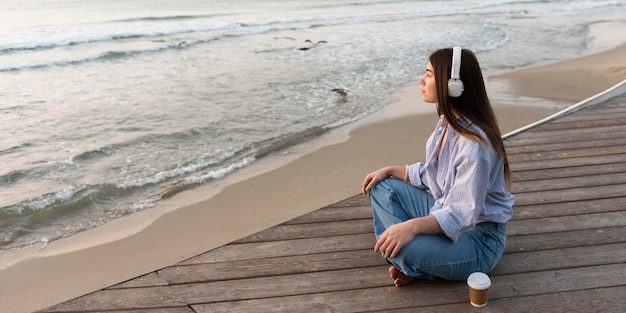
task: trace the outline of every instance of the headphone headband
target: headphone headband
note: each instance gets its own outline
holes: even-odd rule
[[[451,79],[455,79],[456,80],[460,79],[460,73],[461,59],[462,51],[461,47],[454,47],[453,50],[452,62],[451,73]]]
[[[451,72],[451,77],[448,83],[448,93],[450,97],[460,97],[464,90],[463,82],[460,79],[460,72],[462,51],[462,47],[454,47],[453,50]]]

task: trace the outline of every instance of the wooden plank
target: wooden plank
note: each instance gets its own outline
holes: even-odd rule
[[[371,218],[371,208],[369,198],[360,195],[358,196],[364,198],[363,203],[355,206],[345,206],[340,209],[336,207],[330,207],[317,210],[284,223],[284,225],[312,223],[335,221],[350,220]]]
[[[549,130],[543,131],[540,126],[535,129],[531,132],[521,133],[504,141],[507,146],[512,146],[540,144],[546,144],[564,142],[574,142],[582,140],[607,139],[610,138],[619,138],[626,133],[626,124],[620,124],[622,125],[617,125],[576,130]]]
[[[373,253],[373,245],[370,249],[292,256],[273,258],[242,260],[204,264],[170,266],[159,271],[160,275],[171,285],[195,283],[249,278],[279,276],[301,273],[305,273],[386,265],[386,263],[378,253]]]
[[[601,245],[626,242],[626,226],[618,226],[616,227],[608,227],[566,231],[549,233],[542,233],[527,235],[507,236],[507,241],[505,250],[505,254],[510,254],[522,252],[528,252],[544,250],[557,249],[595,245]]]
[[[616,286],[618,287],[599,288],[543,294],[528,296],[493,299],[490,299],[486,307],[480,308],[473,308],[466,302],[432,306],[426,308],[420,308],[420,312],[444,313],[453,312],[505,312],[509,313],[544,312],[625,312],[626,310],[626,286]],[[412,313],[416,312],[416,308],[406,308],[404,309],[376,311],[371,311],[371,313],[379,312],[392,313]]]
[[[626,280],[626,263],[613,264],[585,267],[559,269],[552,271],[545,271],[531,272],[508,275],[493,275],[492,280],[495,288],[489,290],[494,298],[503,298],[517,296],[525,296],[549,293],[617,286],[622,286]]]
[[[578,149],[585,148],[589,149],[594,148],[621,145],[626,144],[626,138],[622,137],[612,138],[603,139],[599,138],[592,140],[582,140],[574,142],[562,142],[543,144],[512,146],[507,145],[506,150],[508,155],[512,155],[525,153],[555,151],[568,150],[576,148]]]
[[[584,138],[576,138],[579,140],[574,140],[569,137],[567,139],[559,138],[549,138],[538,136],[532,136],[524,137],[520,134],[506,139],[504,141],[507,151],[511,151],[522,150],[519,152],[527,152],[527,150],[532,150],[533,147],[537,147],[538,150],[543,150],[542,147],[551,146],[551,145],[560,146],[571,144],[578,144],[578,142],[583,142],[582,145],[590,145],[590,142],[596,140],[608,141],[615,140],[621,140],[625,134],[620,132],[621,133],[605,133],[595,134],[592,136],[587,136]]]
[[[272,298],[261,298],[227,302],[198,304],[192,305],[193,309],[200,313],[219,312],[252,312],[256,313],[275,312],[299,312],[306,308],[306,312],[362,312],[365,308],[369,311],[385,311],[404,308],[418,308],[414,312],[428,311],[431,306],[451,303],[468,303],[468,291],[465,282],[435,280],[422,282],[399,288],[393,286],[332,292],[324,292],[282,297],[279,302]],[[626,264],[614,264],[587,268],[576,268],[554,271],[542,271],[518,274],[498,276],[492,276],[492,286],[490,290],[491,303],[486,308],[495,309],[496,299],[527,296],[621,286],[626,279]],[[507,306],[500,308],[506,313]],[[473,308],[467,304],[468,309]]]
[[[78,312],[87,310],[94,311],[120,310],[137,309],[159,309],[182,307],[188,307],[187,303],[183,301],[181,297],[175,293],[168,287],[151,287],[149,288],[111,289],[106,289],[71,300],[49,308],[41,312]]]
[[[573,122],[590,121],[592,122],[591,126],[598,126],[617,123],[626,124],[626,105],[623,100],[619,100],[619,97],[600,104],[597,104],[591,107],[586,108],[558,118],[529,131],[525,132],[525,134],[532,134],[537,130],[550,129],[554,128],[558,129],[562,127],[574,128],[581,128],[590,127],[585,124],[572,124]],[[562,126],[558,124],[566,124]]]
[[[591,267],[599,265],[614,264],[623,263],[626,269],[626,243],[611,244],[557,249],[517,253],[513,254],[504,254],[498,264],[490,274],[493,275],[500,275],[526,273],[536,271],[543,271],[582,267]]]
[[[364,197],[363,195],[359,194],[353,196],[325,207],[323,208],[333,208],[351,206],[359,206],[368,205],[369,202],[368,197]]]
[[[512,220],[520,220],[568,215],[587,214],[603,212],[609,212],[622,211],[626,210],[626,195],[612,198],[598,199],[591,199],[558,203],[521,205],[515,204],[513,210],[514,211]]]
[[[134,288],[147,287],[168,286],[168,282],[156,272],[152,272],[145,275],[129,280],[107,288],[108,289]]]
[[[549,122],[552,123],[567,123],[575,121],[598,120],[619,120],[626,119],[626,106],[606,106],[601,108],[600,107],[585,111],[581,112],[581,114],[572,114],[556,120]]]
[[[621,197],[624,195],[624,190],[626,190],[626,186],[622,184],[618,185],[598,186],[571,189],[560,190],[556,191],[552,190],[546,191],[539,191],[515,194],[515,201],[516,205],[545,204],[551,203],[552,204],[575,201]]]
[[[614,112],[611,117],[609,114],[579,115],[585,118],[573,118],[567,119],[565,118],[560,121],[555,123],[553,122],[545,124],[541,129],[542,131],[563,130],[595,128],[600,128],[609,126],[624,125],[626,124],[626,115],[622,112]]]
[[[606,227],[626,226],[626,212],[622,211],[617,211],[613,212],[606,212],[581,215],[570,215],[535,219],[515,220],[507,223],[507,233],[509,236],[559,232],[584,229],[592,229]]]
[[[410,306],[420,303],[428,304],[445,303],[451,299],[463,299],[467,297],[467,288],[464,283],[438,280],[425,283],[414,284],[403,288],[397,288],[391,285],[391,280],[385,275],[386,286],[371,288],[357,288],[350,290],[343,290],[331,292],[314,292],[282,297],[279,302],[272,298],[257,298],[226,302],[191,304],[192,308],[198,312],[328,312],[362,312],[366,310],[384,309]],[[335,278],[339,280],[346,280],[339,277]]]
[[[593,187],[611,185],[622,185],[626,184],[626,172],[615,172],[617,173],[594,174],[590,174],[576,177],[558,178],[546,179],[523,182],[519,182],[512,184],[511,193],[515,194],[519,193],[541,191],[553,191],[567,189],[573,189],[589,187]]]
[[[566,215],[585,214],[603,212],[610,212],[626,210],[626,193],[624,196],[611,198],[582,200],[559,203],[556,210],[554,203],[542,204],[526,204],[526,205],[515,203],[514,210],[513,220],[517,219],[540,218]],[[354,207],[355,211],[358,210],[359,218],[371,218],[371,209],[368,205],[367,207]]]
[[[616,145],[612,146],[604,146],[596,147],[592,149],[588,148],[549,151],[512,154],[507,155],[509,162],[535,161],[542,160],[552,160],[568,158],[590,157],[597,156],[615,154],[622,154],[626,153],[626,146],[622,145]]]
[[[373,222],[370,214],[367,219],[355,220],[348,220],[332,222],[327,222],[304,224],[284,224],[278,225],[236,241],[237,244],[244,243],[274,241],[292,239],[297,239],[336,236],[355,234],[370,233],[373,228]]]
[[[383,266],[308,273],[270,277],[265,277],[194,284],[178,285],[172,286],[174,292],[184,299],[187,303],[191,304],[234,301],[257,298],[264,298],[283,297],[293,295],[367,288],[381,287],[391,285],[388,270],[389,265]]]
[[[179,265],[233,261],[286,256],[293,255],[299,255],[356,250],[364,250],[372,248],[375,243],[375,238],[373,232],[369,234],[348,235],[316,238],[255,243],[237,244],[231,244],[218,248],[185,261],[179,263]]]
[[[551,135],[546,134],[540,135],[520,133],[514,137],[507,138],[504,142],[507,148],[514,149],[514,147],[523,146],[538,146],[563,143],[575,143],[578,141],[587,141],[598,140],[617,139],[623,137],[624,132],[608,131],[604,133],[591,134],[583,136],[580,134],[570,134],[570,136],[564,137],[551,137]],[[571,135],[577,135],[574,137]]]
[[[619,163],[626,162],[626,154],[613,154],[609,155],[603,155],[589,156],[573,158],[551,159],[545,160],[547,159],[528,161],[520,161],[510,162],[511,171],[533,170],[550,169],[564,168],[580,166]]]
[[[592,174],[597,175],[615,173],[626,173],[626,162],[615,162],[617,163],[603,164],[598,164],[586,165],[564,168],[533,170],[519,171],[515,171],[511,173],[513,185],[517,185],[522,182],[532,181],[536,180],[556,178],[574,177]]]
[[[123,309],[111,311],[106,312],[123,313],[196,313],[191,307],[187,306],[185,307],[168,307],[160,308],[138,309]],[[86,312],[102,312],[100,311],[92,311],[88,309],[84,309],[80,311],[81,313]]]
[[[566,123],[574,121],[589,120],[606,120],[619,119],[626,118],[626,106],[623,104],[611,105],[607,105],[603,104],[572,114],[568,115],[558,119],[552,121],[549,123]]]

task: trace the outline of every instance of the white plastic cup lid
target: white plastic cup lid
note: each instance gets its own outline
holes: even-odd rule
[[[484,290],[489,288],[491,284],[490,278],[487,274],[480,272],[476,272],[474,273],[473,273],[468,277],[467,282],[468,286],[474,289],[479,290]]]

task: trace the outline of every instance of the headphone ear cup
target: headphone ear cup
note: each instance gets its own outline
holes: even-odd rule
[[[450,79],[448,82],[448,94],[449,96],[454,98],[459,97],[461,96],[464,90],[464,86],[461,80],[454,79]]]

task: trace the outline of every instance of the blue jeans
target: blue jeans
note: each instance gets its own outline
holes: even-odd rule
[[[433,279],[437,277],[450,280],[465,280],[472,272],[482,272],[487,273],[493,269],[503,254],[506,240],[506,224],[489,222],[476,224],[475,229],[462,233],[456,243],[443,234],[428,234],[415,236],[411,242],[404,246],[394,258],[385,258],[388,262],[408,276],[423,279]],[[434,203],[432,195],[403,181],[393,178],[388,178],[375,185],[371,192],[371,199],[375,234],[377,239],[390,226],[414,218],[428,216]]]

